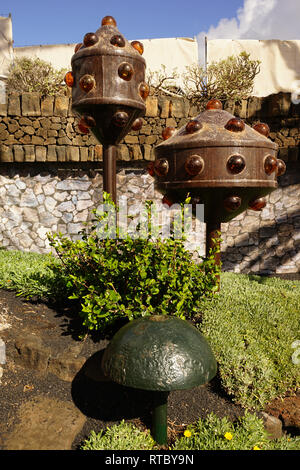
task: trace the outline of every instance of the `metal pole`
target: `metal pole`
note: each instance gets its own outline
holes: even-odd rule
[[[115,145],[104,145],[103,148],[103,190],[111,195],[112,200],[116,205],[116,161],[117,149]]]
[[[152,432],[153,438],[158,444],[163,445],[167,445],[167,404],[169,392],[161,391],[157,391],[159,392],[154,392],[154,399],[152,421]]]
[[[214,254],[216,264],[220,267],[221,263],[220,243],[218,240],[220,236],[221,235],[216,232],[221,232],[221,223],[218,221],[208,221],[206,224],[206,256],[210,255],[209,254],[209,250],[217,247],[219,252]],[[217,276],[218,291],[220,288],[220,276]]]

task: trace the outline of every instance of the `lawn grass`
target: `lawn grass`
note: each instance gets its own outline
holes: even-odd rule
[[[300,282],[258,276],[226,273],[221,276],[221,286],[220,293],[211,300],[202,302],[200,321],[198,327],[208,340],[214,352],[218,365],[221,382],[225,390],[232,396],[233,400],[247,408],[261,409],[272,399],[285,394],[287,390],[293,390],[300,386],[300,364],[293,359],[295,341],[300,340]]]
[[[52,295],[53,285],[55,281],[55,278],[48,266],[49,256],[47,255],[30,252],[24,252],[15,250],[11,250],[0,249],[0,288],[15,291],[17,295],[21,295],[27,298],[45,299]]]

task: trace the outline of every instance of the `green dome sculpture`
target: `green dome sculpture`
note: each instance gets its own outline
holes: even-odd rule
[[[209,344],[201,333],[187,321],[174,317],[164,315],[160,316],[153,315],[133,320],[120,329],[115,335],[108,346],[103,356],[102,364],[103,372],[113,381],[123,385],[144,390],[167,391],[193,388],[210,381],[216,375],[217,365]]]
[[[175,317],[162,315],[154,315],[133,320],[121,328],[114,336],[103,354],[102,363],[102,369],[105,375],[115,382],[129,387],[153,391],[152,430],[152,435],[158,444],[167,445],[167,404],[169,392],[173,390],[190,389],[208,382],[215,376],[217,369],[217,364],[210,347],[203,335],[193,326],[188,322]]]

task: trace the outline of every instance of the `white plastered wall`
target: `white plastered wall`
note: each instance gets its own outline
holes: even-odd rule
[[[186,70],[184,68],[198,62],[198,45],[196,39],[188,38],[164,38],[162,39],[145,39],[139,40],[143,43],[144,49],[143,56],[146,62],[147,69],[153,72],[161,70],[164,64],[166,73],[171,74],[175,68],[179,75]],[[76,44],[62,44],[60,45],[47,45],[20,47],[14,49],[14,53],[16,57],[28,56],[31,57],[37,57],[41,59],[52,63],[55,68],[65,68],[70,69],[71,65],[71,59],[74,53],[74,48]]]
[[[5,78],[7,75],[8,69],[10,64],[13,59],[13,53],[12,30],[12,24],[11,17],[4,17],[0,16],[0,103],[4,103],[6,98],[5,97]]]

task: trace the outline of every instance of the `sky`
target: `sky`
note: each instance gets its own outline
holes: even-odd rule
[[[200,45],[206,35],[209,39],[220,39],[224,38],[235,39],[300,39],[300,0],[163,0],[141,0],[137,1],[125,0],[104,1],[100,0],[53,0],[49,1],[11,0],[0,5],[0,16],[7,16],[11,12],[12,18],[14,47],[51,44],[71,44],[81,42],[84,35],[88,32],[96,31],[100,26],[102,18],[107,15],[111,15],[116,19],[119,31],[129,40],[140,39],[185,37],[197,38]]]

